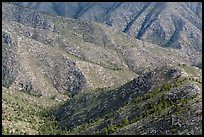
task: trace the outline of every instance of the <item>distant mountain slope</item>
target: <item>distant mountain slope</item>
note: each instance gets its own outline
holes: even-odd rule
[[[59,3],[43,3],[21,2],[17,5],[32,7],[31,8],[49,13],[71,18],[92,20],[104,23],[124,32],[133,37],[144,40],[144,41],[159,45],[163,47],[168,47],[180,49],[184,53],[193,55],[201,54],[202,50],[202,2],[137,2],[125,2],[121,3],[117,2],[103,3],[98,2],[94,3],[93,2]]]

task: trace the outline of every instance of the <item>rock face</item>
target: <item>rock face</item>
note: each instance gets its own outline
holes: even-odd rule
[[[167,75],[169,75],[173,77],[174,78],[176,78],[181,76],[181,71],[177,69],[169,69],[171,70],[167,71]]]
[[[16,43],[14,39],[10,34],[3,31],[2,32],[2,85],[6,87],[12,86],[11,85],[14,81],[16,76],[17,76],[19,68],[18,62],[18,58],[16,54]]]
[[[76,93],[80,91],[84,88],[85,83],[85,79],[84,76],[81,71],[77,68],[76,67],[75,63],[70,61],[65,58],[64,58],[57,60],[55,66],[51,69],[53,69],[54,73],[47,72],[47,75],[53,74],[54,75],[50,76],[53,82],[54,87],[59,91],[65,91],[63,92],[70,91],[72,93]]]

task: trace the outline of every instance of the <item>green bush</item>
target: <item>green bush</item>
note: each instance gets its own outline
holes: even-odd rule
[[[102,133],[104,135],[108,135],[108,129],[107,128],[103,128]]]
[[[144,118],[148,116],[148,115],[146,111],[142,114],[143,119]]]
[[[162,103],[159,103],[156,107],[156,111],[158,111],[160,113],[162,110],[162,105],[163,107]]]
[[[162,87],[163,92],[164,91],[166,91],[170,90],[170,85],[167,83],[165,83]]]
[[[107,130],[108,128],[108,133],[112,133],[115,132],[116,128],[117,130],[117,126],[115,125],[112,125],[108,126]]]
[[[122,120],[123,127],[124,126],[125,126],[129,124],[129,122],[128,118],[126,118]]]
[[[149,94],[145,94],[143,100],[149,99],[151,96],[150,92]]]
[[[196,82],[198,82],[198,79],[195,79]]]
[[[140,103],[142,101],[142,97],[138,96],[138,97],[134,99],[134,103]]]
[[[180,103],[185,104],[189,101],[188,100],[184,98],[181,98],[179,101]]]

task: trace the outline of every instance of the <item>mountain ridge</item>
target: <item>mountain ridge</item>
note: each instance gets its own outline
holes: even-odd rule
[[[164,2],[160,3],[152,2],[147,2],[143,3],[139,2],[107,3],[93,3],[71,3],[70,4],[64,3],[51,3],[49,4],[53,5],[57,4],[58,6],[63,5],[61,9],[64,13],[67,10],[66,5],[76,8],[72,11],[82,10],[83,16],[77,18],[78,19],[85,19],[97,21],[103,23],[109,22],[108,24],[114,28],[116,28],[129,34],[130,35],[135,36],[140,39],[151,42],[152,43],[156,42],[155,44],[164,45],[170,38],[166,36],[162,36],[157,30],[161,30],[170,35],[174,33],[170,32],[176,30],[171,28],[175,26],[173,26],[164,20],[172,22],[171,15],[178,16],[183,22],[187,22],[185,29],[191,28],[195,26],[200,31],[202,31],[201,16],[202,18],[202,8],[201,3],[191,3],[192,5],[190,7],[189,3],[179,2],[181,3],[169,2]],[[27,6],[32,8],[32,3],[17,3],[18,5]],[[154,35],[159,37],[163,37],[166,39],[161,41],[162,44],[157,39],[152,36]],[[139,23],[143,27],[139,28],[134,25]],[[45,6],[46,8],[46,3],[39,3],[40,6]],[[70,15],[64,15],[62,16],[75,18]],[[186,39],[178,38],[188,42],[184,44],[190,43]],[[200,32],[192,31],[198,33],[194,35],[200,35],[201,38]],[[47,3],[47,7],[52,10],[52,6],[49,7]],[[83,11],[84,8],[85,10],[87,5],[88,10]],[[193,45],[202,45],[200,43],[198,43]],[[100,20],[100,18],[104,18],[106,20]],[[131,29],[131,31],[127,31],[127,28]],[[148,36],[143,36],[142,32],[143,33]],[[169,31],[165,28],[172,29]],[[143,28],[146,23],[145,30]],[[187,34],[186,38],[187,37],[191,38]],[[161,9],[160,12],[156,10]],[[90,7],[89,9],[89,5],[93,5]],[[39,9],[37,7],[33,9]],[[65,13],[71,13],[70,11]],[[196,51],[201,51],[200,49]],[[140,37],[140,33],[142,34]],[[180,45],[182,44],[176,43]],[[43,11],[43,9],[40,10]]]
[[[202,134],[202,74],[202,65],[201,54],[192,54],[183,52],[177,48],[165,48],[155,44],[138,39],[119,30],[105,24],[91,20],[82,20],[62,17],[33,10],[11,3],[3,3],[2,11],[2,89],[2,134],[33,134],[38,135],[44,134],[48,135],[91,134],[192,134]],[[172,39],[176,39],[183,33],[179,26],[184,20],[179,17],[175,16],[174,21],[178,26]],[[109,3],[109,13],[116,12],[119,8],[123,7],[124,3]],[[76,15],[80,17],[87,15],[84,11],[89,12],[96,4],[84,9]],[[153,16],[157,16],[157,13],[153,13],[145,18],[151,22]],[[192,12],[196,12],[196,16],[200,16],[199,11],[191,7]],[[154,8],[158,3],[150,3],[150,7]],[[80,3],[81,7],[90,5],[88,3]],[[149,22],[144,23],[144,30],[149,24]],[[35,3],[37,9],[41,3]],[[97,3],[101,6],[105,7],[108,5]],[[60,4],[58,2],[56,9]]]

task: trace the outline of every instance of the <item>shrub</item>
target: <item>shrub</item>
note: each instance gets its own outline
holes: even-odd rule
[[[165,91],[170,90],[170,85],[166,83],[162,86],[162,90]]]
[[[129,124],[129,122],[128,118],[126,118],[122,120],[123,127],[124,126],[125,126]]]
[[[138,97],[134,99],[134,103],[140,103],[142,101],[142,97],[138,96]]]
[[[145,94],[143,100],[149,99],[151,96],[150,92],[149,94]]]
[[[178,101],[181,102],[179,103],[186,104],[188,100],[184,98],[182,98]]]
[[[158,110],[159,114],[162,110],[162,107],[163,105],[161,101],[158,101],[160,102],[156,105],[155,109],[157,110],[154,112],[157,112]]]
[[[178,83],[174,83],[176,84],[173,86],[178,87]]]
[[[196,82],[198,82],[198,79],[195,79]]]
[[[107,128],[103,128],[102,133],[102,134],[107,135],[108,135],[108,129]]]
[[[115,125],[112,125],[108,126],[107,130],[108,128],[108,133],[112,133],[115,132],[116,128],[117,130],[117,126]]]

